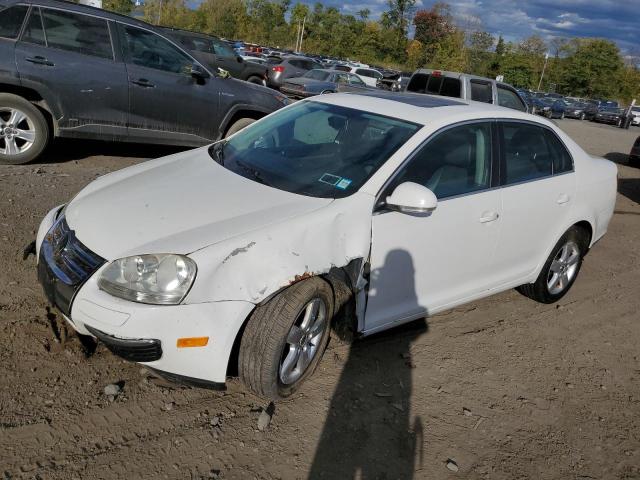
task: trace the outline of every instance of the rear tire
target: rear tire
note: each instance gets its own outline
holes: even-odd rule
[[[588,239],[583,229],[573,226],[563,235],[553,248],[538,277],[534,283],[520,286],[516,289],[524,295],[538,302],[547,304],[557,302],[568,292],[578,276],[584,256],[588,248]]]
[[[258,76],[250,76],[247,80],[247,82],[264,86],[266,87],[267,85],[266,80],[263,79]]]
[[[263,305],[257,307],[251,315],[241,339],[238,366],[240,379],[255,394],[273,400],[282,399],[292,395],[314,371],[320,360],[328,342],[333,311],[333,293],[328,283],[318,277],[313,277],[297,283],[280,293]]]
[[[580,120],[583,121],[584,121],[586,116],[585,115],[583,112],[580,116]]]
[[[0,164],[18,165],[27,163],[39,157],[48,144],[50,134],[48,124],[42,112],[30,102],[19,96],[6,93],[0,93]]]
[[[250,118],[241,118],[232,124],[229,128],[225,134],[225,138],[227,138],[255,122],[257,120]]]

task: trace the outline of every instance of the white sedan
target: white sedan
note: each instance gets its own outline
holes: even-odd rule
[[[610,161],[590,156],[553,123],[515,110],[433,96],[375,93],[324,95],[290,105],[216,144],[133,166],[95,180],[63,207],[54,208],[41,223],[37,238],[39,279],[47,296],[79,333],[94,336],[120,357],[142,363],[171,379],[202,386],[223,388],[228,372],[236,371],[251,391],[272,399],[287,397],[314,371],[328,342],[331,326],[344,321],[360,335],[368,335],[515,287],[533,300],[548,303],[562,299],[575,281],[586,253],[605,234],[615,206],[617,169]]]

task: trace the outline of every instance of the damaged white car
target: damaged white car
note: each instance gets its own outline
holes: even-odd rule
[[[79,333],[96,337],[117,355],[143,364],[172,379],[202,386],[223,387],[229,372],[236,372],[251,391],[273,399],[289,396],[315,369],[327,344],[332,323],[344,322],[359,335],[367,335],[514,287],[539,302],[553,302],[565,295],[576,279],[585,253],[606,231],[614,209],[617,170],[612,162],[590,156],[551,122],[510,109],[422,95],[334,94],[299,102],[270,115],[219,143],[109,173],[88,185],[66,206],[53,209],[42,222],[37,239],[39,279],[47,296]]]

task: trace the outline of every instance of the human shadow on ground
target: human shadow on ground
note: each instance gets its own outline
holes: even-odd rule
[[[352,343],[345,365],[332,398],[325,423],[310,471],[309,479],[411,479],[422,458],[423,430],[421,418],[411,416],[411,398],[413,389],[411,343],[428,330],[426,320],[420,320]],[[409,311],[415,310],[418,306],[415,290],[413,262],[408,252],[401,250],[393,250],[387,255],[384,266],[378,270],[371,272],[372,277],[396,274],[399,270],[412,273],[406,276],[406,288],[413,293],[412,298],[413,305],[407,305]]]

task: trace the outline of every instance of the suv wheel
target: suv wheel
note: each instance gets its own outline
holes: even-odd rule
[[[257,76],[253,75],[255,76],[250,76],[247,80],[247,82],[264,86],[266,87],[267,85],[266,80],[258,76]]]
[[[0,164],[22,164],[32,161],[40,155],[46,146],[49,138],[49,129],[45,118],[41,111],[31,103],[20,96],[0,92]]]
[[[225,134],[225,138],[227,138],[255,122],[257,120],[250,118],[241,118],[234,122],[229,128]]]

